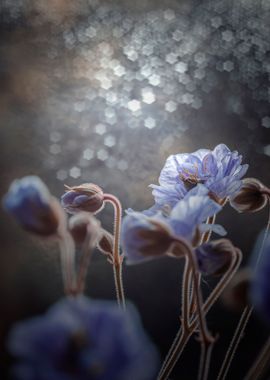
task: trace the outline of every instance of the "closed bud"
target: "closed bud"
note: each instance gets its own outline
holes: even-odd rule
[[[230,200],[231,205],[239,212],[256,212],[264,208],[267,203],[270,194],[270,190],[261,183],[261,182],[254,178],[247,178],[243,180],[243,184],[240,190],[234,199]]]
[[[130,264],[138,263],[153,258],[163,256],[168,252],[173,242],[173,239],[167,227],[161,221],[148,217],[141,213],[133,212],[124,217],[122,228],[122,248],[127,259],[127,263]]]
[[[104,254],[108,256],[112,256],[113,254],[114,239],[113,235],[104,229],[102,229],[101,232],[101,236],[97,244],[98,249]]]
[[[90,183],[86,183],[88,184],[83,184],[78,186],[70,187],[66,186],[67,190],[65,194],[61,198],[61,203],[64,209],[68,212],[72,214],[82,211],[89,212],[95,214],[102,210],[104,206],[104,194],[101,188],[97,185]]]
[[[209,243],[203,244],[195,249],[195,253],[197,258],[198,267],[201,272],[206,275],[220,275],[226,272],[229,266],[235,249],[231,242],[227,239],[221,239],[213,241]]]
[[[65,215],[59,203],[50,193],[46,186],[38,176],[26,176],[19,180],[16,180],[12,183],[8,192],[3,199],[3,205],[6,211],[12,215],[21,226],[21,227],[30,232],[45,237],[52,237],[58,234],[60,227],[63,227],[65,220]]]
[[[69,230],[76,244],[81,245],[85,242],[88,237],[89,240],[89,244],[98,238],[100,231],[100,223],[97,219],[85,212],[81,212],[72,216],[69,220]]]

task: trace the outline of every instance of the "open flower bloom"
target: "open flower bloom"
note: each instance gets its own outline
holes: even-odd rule
[[[208,224],[204,223],[208,217],[212,216],[221,210],[222,207],[214,201],[208,195],[208,189],[202,185],[198,185],[193,189],[180,201],[175,206],[168,214],[164,215],[160,211],[152,216],[148,216],[143,213],[137,212],[129,212],[127,216],[123,219],[122,232],[122,247],[128,263],[135,263],[166,254],[176,238],[184,239],[194,244],[194,240],[198,234],[211,230],[221,235],[225,235],[225,231],[221,226],[214,224]]]
[[[65,220],[64,214],[57,200],[53,197],[51,195],[48,189],[38,176],[27,176],[20,179],[13,181],[8,192],[3,199],[3,205],[6,211],[15,217],[17,221],[22,227],[30,232],[46,237],[56,235],[60,226]]]
[[[213,151],[206,149],[200,149],[193,153],[189,154],[178,154],[169,156],[161,173],[159,179],[160,186],[152,185],[154,198],[157,204],[165,204],[174,205],[180,199],[192,188],[198,184],[204,184],[208,189],[211,195],[217,200],[221,200],[235,196],[242,186],[241,178],[245,175],[249,165],[241,165],[242,157],[236,151],[231,152],[227,146],[223,144],[218,144]]]
[[[61,198],[61,203],[64,209],[69,213],[73,214],[82,211],[88,212],[96,214],[104,207],[104,195],[102,189],[98,186],[91,183],[86,183],[88,184],[83,184],[79,186],[70,187],[66,186],[67,190],[65,194]]]
[[[270,237],[269,234],[264,244],[263,251],[261,252],[261,256],[257,264],[257,268],[253,274],[253,281],[251,281],[251,301],[255,308],[262,317],[270,324],[270,283],[269,279],[270,275]],[[251,263],[251,267],[254,268],[260,251],[262,243],[264,239],[264,232],[261,232],[255,246],[252,257],[253,262]]]
[[[144,332],[137,313],[130,304],[126,312],[119,309],[116,304],[110,301],[97,301],[81,296],[75,299],[64,299],[50,308],[46,315],[18,323],[11,332],[8,343],[10,352],[19,360],[14,369],[16,379],[21,380],[109,380],[153,380],[158,362],[156,350]]]

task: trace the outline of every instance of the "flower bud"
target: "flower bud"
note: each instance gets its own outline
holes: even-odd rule
[[[20,179],[13,181],[8,191],[3,200],[3,205],[6,211],[15,217],[18,223],[26,230],[32,233],[45,237],[50,237],[56,235],[61,225],[65,220],[65,216],[59,203],[50,193],[46,186],[38,176],[27,176]]]
[[[163,256],[167,253],[173,241],[173,240],[168,229],[163,223],[148,217],[141,213],[134,212],[129,214],[124,218],[122,228],[122,245],[124,253],[127,259],[127,264],[132,264],[151,259],[151,258]]]
[[[230,201],[231,205],[239,212],[255,212],[260,210],[266,206],[268,198],[267,193],[269,191],[261,182],[254,178],[247,178],[242,181],[243,185],[238,193],[235,198]]]
[[[201,272],[206,275],[219,275],[225,273],[228,268],[234,251],[234,247],[231,242],[227,239],[218,239],[220,240],[212,241],[209,243],[203,244],[195,249],[195,253],[197,258],[198,267]]]
[[[109,256],[113,255],[113,251],[114,239],[113,235],[104,229],[102,229],[101,232],[101,237],[97,245],[98,249],[104,254],[108,256]]]
[[[89,239],[89,243],[94,240],[96,240],[100,232],[100,222],[88,213],[84,212],[80,212],[72,216],[69,220],[69,230],[75,242],[79,245],[82,245],[86,240],[88,236]]]
[[[86,183],[88,184],[83,184],[78,186],[70,187],[66,186],[67,190],[65,194],[61,198],[61,203],[64,209],[68,212],[72,214],[82,211],[89,212],[95,214],[99,212],[103,208],[104,204],[104,194],[101,188],[97,185],[90,183]]]

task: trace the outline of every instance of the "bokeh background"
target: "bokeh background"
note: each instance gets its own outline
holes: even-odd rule
[[[94,182],[120,198],[124,208],[131,207],[138,210],[151,206],[153,201],[148,184],[157,182],[157,178],[167,156],[172,153],[191,152],[201,147],[210,148],[221,142],[243,154],[243,160],[250,165],[249,174],[270,185],[270,88],[269,84],[270,64],[270,0],[184,0],[163,2],[155,0],[110,1],[94,0],[1,0],[0,5],[0,165],[1,171],[0,192],[2,196],[14,178],[34,173],[46,181],[53,194],[59,197],[63,192],[64,184],[74,185],[86,182]],[[8,216],[1,212],[0,295],[0,311],[1,379],[7,379],[11,360],[5,349],[5,340],[10,328],[14,322],[43,312],[63,294],[57,246],[37,241],[20,230]],[[135,303],[139,310],[145,327],[158,347],[162,358],[166,353],[179,326],[181,276],[182,264],[172,259],[163,259],[123,269],[127,297]],[[266,224],[267,210],[254,215],[239,215],[228,206],[217,219],[228,231],[228,236],[243,252],[246,265],[257,234]],[[208,315],[209,328],[220,336],[214,351],[210,378],[214,379],[240,314],[227,308],[220,301]],[[242,379],[270,331],[253,315],[229,375],[230,379]],[[111,267],[103,256],[97,253],[91,265],[87,283],[87,294],[95,298],[115,298]],[[192,380],[196,378],[199,346],[195,339],[188,346],[170,379]],[[104,226],[112,231],[112,210],[106,208],[100,216]],[[213,286],[214,281],[206,277],[203,288],[207,294]]]

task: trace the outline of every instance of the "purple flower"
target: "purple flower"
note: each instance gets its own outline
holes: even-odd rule
[[[219,205],[208,196],[208,189],[202,185],[198,185],[193,189],[180,201],[179,201],[169,213],[164,215],[160,210],[154,215],[148,216],[144,213],[134,212],[129,212],[123,221],[122,230],[122,247],[127,259],[127,263],[135,263],[159,256],[165,255],[168,251],[175,237],[185,239],[192,243],[198,231],[201,233],[211,230],[221,235],[225,235],[225,230],[220,226],[215,224],[211,225],[204,223],[208,217],[212,216],[221,210],[221,206]]]
[[[56,200],[51,195],[48,189],[38,176],[27,176],[20,179],[13,181],[8,192],[3,199],[3,206],[6,211],[12,215],[23,228],[33,233],[43,236],[50,236],[56,234],[60,224],[64,220],[64,216],[60,206]]]
[[[182,199],[186,192],[195,186],[200,183],[205,185],[214,198],[221,200],[227,197],[234,197],[240,189],[242,185],[241,179],[245,174],[249,165],[241,165],[242,157],[235,151],[232,153],[226,145],[220,143],[213,151],[206,149],[200,149],[191,154],[178,154],[169,156],[161,173],[159,179],[160,186],[151,185],[156,203],[161,204],[167,204],[174,205],[180,199]]]
[[[253,303],[255,308],[262,317],[270,324],[270,283],[269,279],[270,275],[270,236],[266,237],[262,252],[261,249],[264,240],[264,236],[265,232],[262,232],[259,236],[256,243],[253,252],[251,265],[253,269],[256,265],[256,261],[259,259],[257,266],[257,268],[254,273],[253,280],[251,286],[251,299]],[[257,257],[261,250],[260,259]]]
[[[66,186],[68,191],[61,197],[61,203],[64,209],[68,212],[72,214],[82,211],[93,213],[98,213],[103,208],[104,204],[104,195],[102,189],[98,186],[91,183],[86,183],[88,184],[83,184],[79,186],[70,187]]]
[[[156,350],[144,333],[137,314],[133,307],[129,305],[127,313],[120,310],[115,303],[108,301],[95,301],[82,296],[75,299],[64,299],[51,307],[45,316],[34,318],[30,320],[18,323],[11,332],[8,343],[9,350],[19,361],[14,370],[15,378],[19,380],[144,380],[153,379],[158,362]]]
[[[195,249],[196,258],[197,256],[198,267],[201,272],[206,275],[218,275],[223,273],[227,270],[233,255],[235,249],[231,242],[227,239],[222,239],[213,241],[209,243],[203,244]]]

